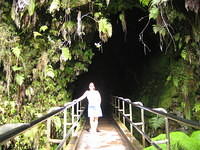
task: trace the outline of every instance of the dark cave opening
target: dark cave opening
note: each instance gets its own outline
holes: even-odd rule
[[[101,93],[102,99],[102,106],[106,114],[109,109],[110,110],[109,106],[110,96],[115,95],[125,97],[127,98],[134,95],[134,91],[140,86],[140,82],[145,74],[145,67],[148,63],[151,58],[156,55],[160,55],[159,45],[159,41],[155,34],[154,35],[151,25],[151,21],[144,33],[144,40],[146,44],[147,44],[151,51],[147,51],[145,52],[143,44],[139,40],[139,35],[146,25],[149,19],[144,17],[146,16],[145,12],[137,8],[133,9],[125,12],[127,28],[127,34],[125,39],[125,33],[123,32],[121,24],[117,16],[113,16],[111,17],[113,29],[113,34],[111,39],[107,43],[103,44],[103,52],[96,49],[94,57],[92,63],[89,67],[88,72],[84,73],[78,77],[77,81],[73,83],[73,99],[77,98],[82,95],[84,91],[88,89],[88,85],[90,82],[94,82],[97,90]],[[139,20],[143,17],[145,18],[140,21]]]

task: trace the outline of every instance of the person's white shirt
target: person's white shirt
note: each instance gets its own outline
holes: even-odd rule
[[[87,90],[80,98],[76,99],[76,101],[80,101],[87,97],[88,101],[88,105],[91,106],[93,106],[100,105],[101,101],[101,97],[99,91],[95,90]]]

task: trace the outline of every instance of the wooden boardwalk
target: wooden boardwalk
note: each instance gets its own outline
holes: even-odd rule
[[[84,129],[78,142],[76,148],[76,150],[134,150],[133,148],[127,140],[120,132],[116,124],[112,119],[108,118],[101,118],[99,121],[99,128],[98,126],[99,132],[95,133],[92,133],[88,132],[89,125],[87,123],[85,128],[86,129]]]

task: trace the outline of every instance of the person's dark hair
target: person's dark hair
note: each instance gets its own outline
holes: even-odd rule
[[[94,88],[95,90],[95,86],[93,82],[90,82],[89,85],[90,88],[91,84]]]

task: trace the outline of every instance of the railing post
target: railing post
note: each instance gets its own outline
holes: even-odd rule
[[[78,120],[79,114],[79,102],[77,102],[76,105],[76,120]]]
[[[142,132],[145,133],[145,125],[144,114],[144,110],[140,108],[141,112],[140,111],[141,115],[141,122],[137,123],[134,124],[136,125],[141,125],[142,127]],[[145,146],[145,137],[146,136],[142,135],[142,142],[144,148]],[[134,102],[134,104],[138,105],[143,106],[143,103],[141,102]]]
[[[170,140],[169,127],[168,119],[169,118],[165,117],[165,125],[166,131],[167,145],[167,150],[170,150]]]
[[[47,121],[47,140],[48,138],[47,146],[47,150],[50,150],[50,141],[49,141],[51,137],[50,138],[51,134],[51,118],[48,118]]]
[[[141,109],[141,115],[142,129],[143,133],[145,133],[145,126],[144,115],[144,111],[145,110]],[[145,147],[145,138],[146,137],[142,136],[143,147]],[[143,104],[142,103],[142,105],[143,105]]]
[[[81,100],[79,103],[80,103],[79,108],[80,106],[80,113],[81,115],[82,105]]]
[[[112,109],[113,113],[113,117],[116,117],[116,98],[114,97],[112,97],[111,102],[111,106],[113,106],[113,111]]]
[[[63,137],[65,137],[67,132],[67,109],[65,109],[64,112],[64,130]]]
[[[72,113],[71,111],[72,115],[71,113],[72,117],[72,125],[73,125],[75,121],[74,122],[75,117],[74,110],[75,105],[72,105]],[[74,135],[74,131],[75,131],[73,127],[72,132],[72,137]]]
[[[118,111],[118,106],[119,108],[118,104],[118,100],[116,96],[114,99],[114,104],[115,106],[114,111],[115,117],[117,117]]]
[[[117,99],[118,105],[118,117],[120,121],[120,99],[119,98]]]
[[[65,109],[64,112],[64,127],[63,131],[64,129],[63,136],[63,140],[65,138],[67,131],[67,110],[69,109]],[[64,144],[64,146],[65,146],[65,145]]]
[[[122,115],[123,119],[123,124],[125,124],[125,116],[124,118],[125,114],[125,101],[122,101],[122,109],[123,117]]]
[[[165,128],[166,136],[166,140],[162,142],[166,143],[167,149],[168,150],[170,150],[170,140],[169,127],[168,119],[169,118],[165,117]],[[153,110],[162,111],[160,112],[168,113],[166,112],[168,111],[163,108],[154,108]]]
[[[130,117],[130,121],[133,122],[133,118],[132,109],[132,104],[129,104],[129,109]],[[132,123],[130,123],[130,127],[131,135],[133,135],[133,128]]]

